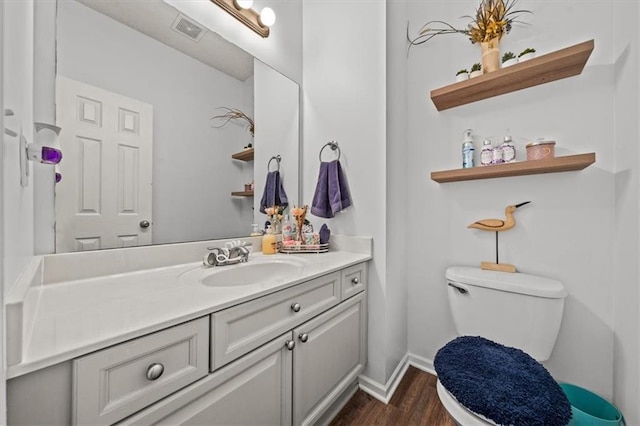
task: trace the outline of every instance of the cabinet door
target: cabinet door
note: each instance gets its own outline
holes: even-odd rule
[[[288,332],[194,384],[166,398],[145,410],[123,421],[120,425],[149,425],[153,424],[170,425],[291,425],[291,390],[292,352],[285,345],[292,340],[292,333]]]
[[[366,363],[366,314],[365,293],[360,293],[347,301],[295,329],[294,334],[296,345],[294,350],[293,383],[293,420],[295,425],[315,423],[324,411],[358,375]]]

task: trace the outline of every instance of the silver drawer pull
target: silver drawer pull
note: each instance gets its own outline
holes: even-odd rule
[[[298,303],[293,303],[291,306],[291,310],[295,312],[299,312],[301,309],[301,305]]]
[[[162,364],[158,363],[154,363],[150,365],[149,366],[146,373],[146,378],[151,381],[158,379],[163,373],[164,371],[164,367]]]
[[[295,345],[295,341],[291,340],[287,340],[285,343],[285,347],[290,351],[294,349]]]
[[[351,279],[351,283],[354,285],[360,284],[358,283],[360,282],[358,277],[355,277]]]
[[[308,337],[309,337],[307,333],[300,333],[299,336],[298,335],[300,341],[303,342],[303,343],[308,341]]]

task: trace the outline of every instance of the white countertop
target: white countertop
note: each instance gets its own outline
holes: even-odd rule
[[[305,265],[301,272],[279,281],[232,287],[211,287],[179,278],[186,272],[203,267],[201,262],[196,262],[103,276],[58,282],[54,284],[30,286],[22,301],[23,306],[21,362],[8,367],[8,379],[86,354],[90,352],[205,315],[251,299],[259,297],[370,259],[372,255],[345,251],[332,251],[323,254],[294,255],[280,254],[268,256],[252,254],[249,262],[263,258],[277,259],[294,257],[304,261]]]

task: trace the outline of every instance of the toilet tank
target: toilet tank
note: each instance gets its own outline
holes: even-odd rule
[[[445,274],[448,288],[448,298],[456,329],[460,335],[481,336],[502,344],[518,348],[524,351],[540,362],[546,361],[550,356],[556,341],[562,318],[564,302],[567,292],[562,283],[556,280],[527,274],[482,270],[478,268],[456,266],[448,268]]]

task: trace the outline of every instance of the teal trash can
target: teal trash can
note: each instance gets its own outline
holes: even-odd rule
[[[560,382],[560,386],[566,395],[571,405],[572,413],[572,419],[568,426],[615,426],[622,425],[622,415],[616,407],[601,397],[585,389],[575,385]]]

